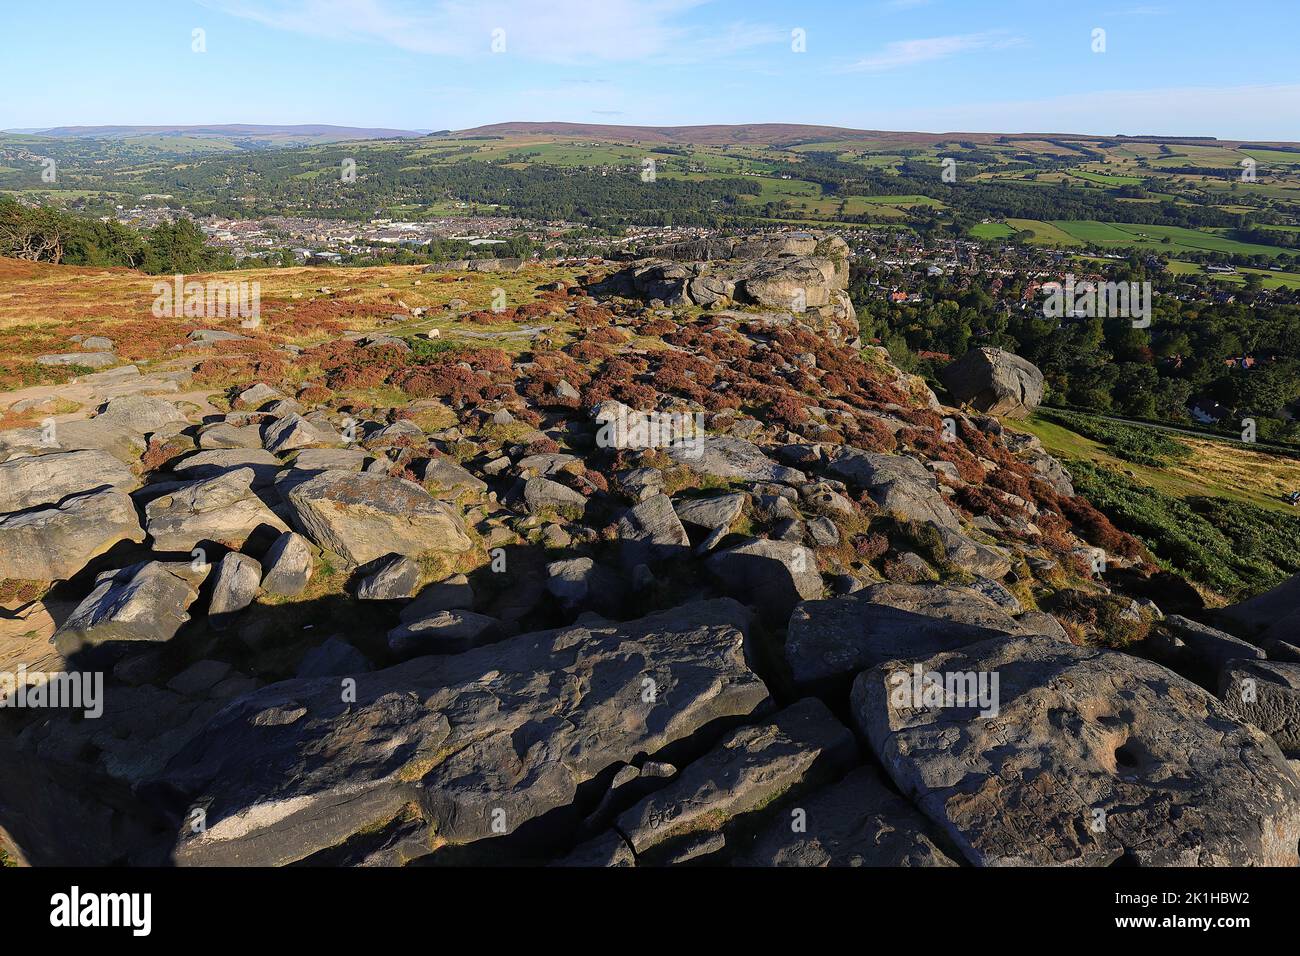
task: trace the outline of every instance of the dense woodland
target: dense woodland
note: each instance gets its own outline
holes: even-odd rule
[[[1081,318],[1061,320],[1045,318],[1036,302],[1022,309],[1017,302],[1025,280],[1013,280],[1002,291],[1002,298],[1018,304],[1007,308],[978,282],[960,291],[947,276],[926,280],[922,303],[898,305],[870,294],[871,269],[856,270],[850,291],[858,306],[864,337],[881,339],[898,359],[933,377],[936,362],[917,358],[916,352],[928,351],[959,356],[974,346],[991,345],[1021,354],[1043,370],[1048,385],[1047,404],[1181,424],[1192,422],[1188,409],[1193,400],[1216,402],[1232,414],[1225,428],[1240,430],[1239,417],[1256,417],[1261,440],[1300,440],[1300,430],[1285,414],[1300,394],[1300,306],[1254,303],[1249,289],[1239,294],[1235,302],[1183,301],[1170,294],[1155,296],[1150,327],[1136,329],[1128,319]],[[1133,257],[1120,268],[1115,281],[1152,281],[1158,293],[1177,290],[1170,276],[1148,273],[1144,259]],[[1253,367],[1243,367],[1242,358],[1254,359]]]

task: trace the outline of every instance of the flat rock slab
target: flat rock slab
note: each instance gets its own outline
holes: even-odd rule
[[[866,765],[853,770],[841,780],[799,799],[757,833],[734,865],[769,867],[954,867],[958,865],[935,844],[933,824],[910,804],[886,787],[877,770]]]
[[[94,559],[124,541],[143,542],[145,536],[130,495],[109,489],[67,498],[59,506],[11,514],[0,519],[0,578],[47,581],[67,580],[83,569]]]
[[[769,704],[767,689],[745,662],[746,613],[734,601],[698,602],[628,623],[583,626],[523,635],[452,657],[428,657],[356,677],[356,700],[344,700],[338,679],[293,680],[267,687],[230,703],[169,767],[167,784],[207,811],[207,831],[198,834],[182,823],[173,859],[180,864],[285,865],[334,846],[416,807],[429,846],[471,843],[509,831],[573,801],[577,786],[614,766],[693,735],[720,720],[751,715]],[[645,694],[646,679],[655,681],[656,694]]]
[[[884,664],[858,676],[851,695],[854,719],[900,790],[937,824],[970,863],[978,865],[1110,865],[1123,858],[1143,866],[1296,866],[1300,823],[1300,781],[1270,737],[1238,719],[1212,695],[1161,666],[1117,652],[1012,637],[994,639],[924,659]],[[961,695],[972,687],[962,674],[992,690],[997,714],[961,703]],[[950,698],[929,693],[933,678],[948,684]]]
[[[445,502],[436,500],[416,483],[380,474],[327,471],[294,485],[286,496],[297,526],[314,544],[357,566],[394,553],[415,557],[427,551],[462,552],[472,546],[458,512]]]
[[[851,764],[858,754],[852,733],[835,719],[823,703],[808,697],[775,715],[769,722],[739,728],[708,753],[688,765],[668,786],[650,795],[618,817],[616,826],[639,857],[714,830],[735,818],[765,806],[775,798],[805,784],[831,778]]]
[[[803,472],[775,462],[757,446],[745,440],[728,436],[709,435],[702,438],[670,445],[666,450],[673,461],[698,473],[719,478],[756,482],[769,481],[798,486],[806,483],[807,477]]]
[[[0,513],[10,513],[44,505],[56,504],[70,495],[106,488],[127,492],[139,487],[141,481],[123,462],[108,453],[97,450],[81,450],[23,457],[0,463]]]
[[[156,552],[190,553],[194,548],[211,543],[237,551],[253,538],[262,539],[267,544],[289,528],[251,489],[255,474],[252,468],[244,467],[201,481],[192,483],[149,502],[146,506],[146,526]]]
[[[890,583],[872,585],[847,597],[804,602],[795,608],[790,620],[785,652],[795,683],[808,689],[846,678],[877,664],[907,657],[926,656],[998,636],[1035,633],[1033,629],[1020,624],[992,600],[969,589],[936,584],[913,585]]]

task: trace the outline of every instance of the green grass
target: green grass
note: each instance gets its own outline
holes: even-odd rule
[[[990,240],[1009,238],[1015,236],[1015,229],[1005,223],[992,222],[988,223],[978,223],[971,227],[970,234],[973,238]]]
[[[1179,573],[1210,588],[1229,600],[1240,599],[1268,589],[1300,571],[1300,516],[1283,516],[1243,503],[1208,497],[1178,498],[1142,484],[1126,476],[1082,461],[1070,460],[1066,462],[1074,477],[1076,490],[1107,515],[1116,526],[1140,539],[1166,569]]]

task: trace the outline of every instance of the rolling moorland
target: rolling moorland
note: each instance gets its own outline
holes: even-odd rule
[[[1120,414],[1171,421],[1196,388],[1249,410],[1275,400],[1218,358],[1269,347],[1268,387],[1291,403],[1290,281],[1300,183],[1294,145],[1069,137],[930,136],[789,127],[644,129],[507,125],[430,138],[183,156],[176,142],[3,140],[0,187],[86,219],[151,193],[197,214],[420,218],[495,210],[612,238],[630,224],[701,228],[701,237],[609,257],[327,268],[179,269],[196,281],[258,281],[259,321],[155,315],[154,276],[111,260],[128,243],[156,275],[206,258],[183,229],[80,245],[90,264],[0,260],[0,465],[9,479],[0,520],[3,664],[107,667],[118,706],[99,722],[44,715],[3,726],[1,798],[23,812],[0,823],[0,844],[14,861],[214,864],[523,862],[589,865],[1293,864],[1300,841],[1300,690],[1300,520],[1283,497],[1300,484],[1300,463],[1284,448],[1119,421]],[[1020,255],[1237,296],[1162,301],[1150,331],[1091,322],[1048,328],[946,275],[907,278],[931,300],[895,308],[871,292],[893,250],[969,242],[1013,268]],[[1000,717],[899,704],[889,675],[915,660],[924,670],[1003,674]],[[703,415],[700,439],[646,448],[634,435],[644,413]],[[1128,364],[1188,385],[1172,396],[1122,380],[1107,405],[1102,369]],[[60,150],[57,189],[33,181],[29,159]],[[339,702],[339,679],[351,676],[360,696]],[[1253,183],[1239,180],[1245,157],[1260,157]],[[1229,262],[1241,270],[1212,280],[1203,269]],[[355,183],[336,177],[345,158],[357,160]],[[957,160],[957,182],[943,182],[942,159]]]

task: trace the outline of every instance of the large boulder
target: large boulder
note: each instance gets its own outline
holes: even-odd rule
[[[1003,636],[931,657],[879,665],[856,678],[851,699],[855,721],[899,789],[939,826],[970,863],[977,865],[1110,865],[1123,861],[1143,866],[1295,866],[1300,835],[1300,781],[1271,738],[1239,720],[1209,693],[1161,666],[1117,652]]]
[[[863,670],[882,663],[907,657],[926,656],[999,636],[1038,634],[1039,629],[1019,623],[992,599],[967,588],[935,584],[880,583],[845,597],[804,602],[794,609],[789,621],[785,653],[795,684],[807,689],[832,689]]]
[[[1041,371],[1030,362],[1014,354],[996,348],[984,347],[972,350],[960,359],[944,367],[939,374],[940,379],[954,399],[987,414],[1017,418],[1026,417],[1042,401],[1044,379]]]
[[[206,829],[180,825],[173,859],[180,864],[276,865],[300,861],[402,818],[415,833],[414,854],[514,833],[530,822],[573,803],[578,786],[641,754],[651,754],[727,720],[751,715],[769,706],[767,690],[745,661],[746,614],[734,601],[699,602],[623,624],[602,623],[528,634],[454,656],[421,658],[384,670],[355,676],[355,696],[341,694],[338,678],[294,680],[264,688],[230,703],[169,767],[167,786],[206,812]],[[554,816],[535,838],[556,840],[560,827]]]
[[[1254,597],[1222,609],[1219,613],[1226,622],[1254,640],[1264,641],[1269,639],[1295,641],[1300,634],[1300,573]]]
[[[183,428],[188,424],[185,415],[171,402],[143,395],[125,395],[110,399],[96,415],[96,420],[110,422],[142,435],[158,433],[172,433]]]
[[[0,513],[15,512],[39,506],[56,504],[69,495],[107,488],[129,493],[141,484],[137,476],[121,461],[108,453],[97,450],[83,450],[15,458],[0,464]]]
[[[0,579],[56,581],[69,579],[95,559],[123,541],[143,542],[145,536],[130,495],[109,489],[66,498],[59,506],[10,514],[0,519]]]
[[[238,551],[251,541],[255,547],[265,547],[289,528],[252,490],[255,471],[245,466],[209,479],[187,484],[172,492],[154,499],[146,505],[146,526],[156,552],[188,553],[198,547],[218,546]]]
[[[105,573],[99,577],[93,590],[76,608],[54,635],[52,641],[65,657],[89,645],[124,642],[164,642],[171,639],[189,618],[187,609],[197,598],[197,591],[188,581],[161,562],[148,562]]]
[[[416,483],[382,474],[326,471],[294,486],[286,495],[296,525],[311,542],[357,566],[393,553],[414,556],[431,551],[461,553],[471,546],[460,516],[448,503],[436,500]]]
[[[1300,663],[1237,659],[1225,664],[1220,674],[1218,691],[1221,698],[1234,713],[1270,735],[1287,757],[1300,758]]]

